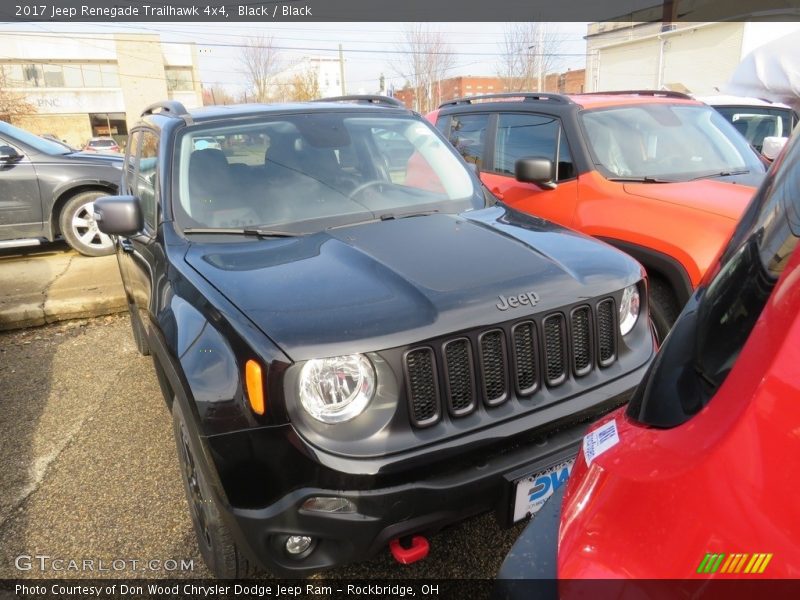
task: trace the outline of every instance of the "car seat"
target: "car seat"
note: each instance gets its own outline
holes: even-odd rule
[[[225,197],[231,193],[232,181],[230,176],[229,165],[223,152],[219,149],[207,148],[193,151],[190,156],[188,169],[190,202],[189,203],[190,216],[197,221],[208,225],[213,210],[223,205]]]

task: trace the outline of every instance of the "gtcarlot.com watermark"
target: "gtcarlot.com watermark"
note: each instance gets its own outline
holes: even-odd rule
[[[185,572],[190,572],[194,570],[194,559],[175,559],[171,558],[157,559],[114,558],[110,559],[96,558],[65,558],[38,554],[36,555],[20,555],[15,558],[14,565],[17,570],[27,572],[31,571],[45,573],[65,573],[69,572],[98,573],[149,572],[166,572],[170,573]]]

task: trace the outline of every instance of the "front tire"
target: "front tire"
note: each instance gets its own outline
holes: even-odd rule
[[[62,209],[59,218],[60,232],[71,247],[83,255],[92,257],[109,255],[114,252],[114,244],[112,238],[99,230],[93,215],[93,201],[109,193],[101,191],[87,191],[77,194],[69,199]]]
[[[199,453],[189,433],[188,424],[179,400],[175,397],[172,404],[173,425],[182,477],[192,520],[200,552],[207,566],[217,578],[228,579],[250,577],[254,572],[253,566],[237,545],[230,531],[222,519],[218,505],[203,472],[198,463]]]
[[[662,344],[680,312],[680,309],[673,293],[669,286],[664,282],[656,278],[651,278],[649,283],[650,301],[650,312],[654,327],[658,343]]]

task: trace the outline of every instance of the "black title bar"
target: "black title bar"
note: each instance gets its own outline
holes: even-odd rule
[[[669,21],[699,22],[733,20],[800,21],[800,0],[616,0],[449,0],[296,0],[231,2],[224,0],[85,0],[29,1],[9,0],[0,6],[0,20],[15,22],[259,22],[362,22],[381,21],[404,22],[491,22],[524,21],[578,22],[587,21]]]

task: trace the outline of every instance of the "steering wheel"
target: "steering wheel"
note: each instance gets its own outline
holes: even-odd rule
[[[390,183],[386,181],[380,179],[376,179],[365,182],[359,185],[348,194],[348,199],[352,200],[356,196],[364,191],[369,188]]]

